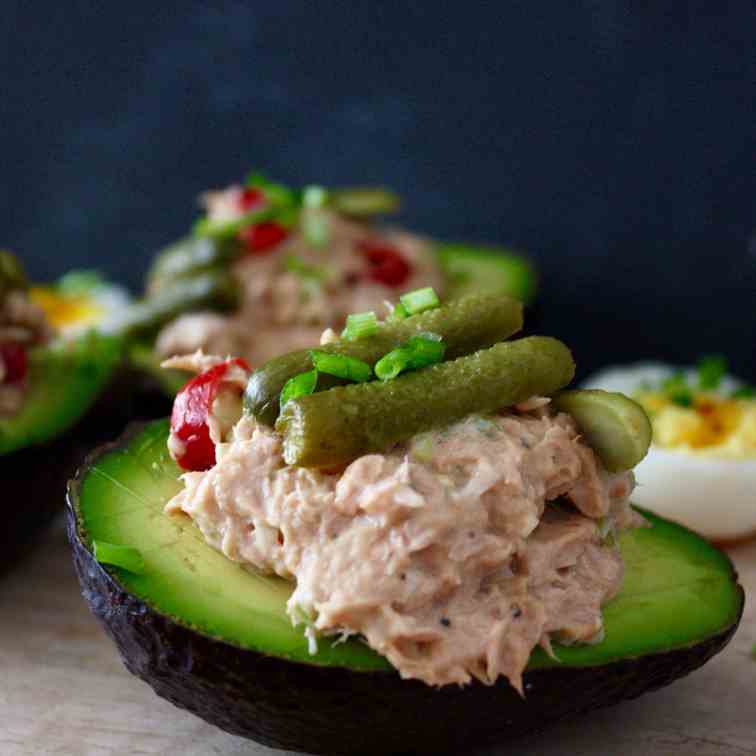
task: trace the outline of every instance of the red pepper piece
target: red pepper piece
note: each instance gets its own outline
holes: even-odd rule
[[[28,372],[28,356],[25,347],[16,342],[7,342],[0,345],[0,361],[4,365],[5,373],[2,382],[8,384],[16,383],[22,381],[26,376]]]
[[[247,187],[243,189],[240,194],[238,203],[241,210],[245,212],[260,204],[264,201],[264,194],[260,189]]]
[[[266,253],[270,251],[288,236],[288,230],[276,222],[269,221],[255,224],[241,230],[239,236],[246,246],[249,253],[254,254]]]
[[[367,277],[376,282],[393,287],[402,286],[408,279],[412,271],[411,265],[396,248],[384,242],[369,240],[361,240],[357,245],[367,261],[369,265]]]
[[[171,432],[183,442],[185,452],[177,460],[179,466],[188,471],[202,471],[211,468],[216,462],[215,447],[210,435],[208,420],[210,410],[229,367],[234,364],[250,372],[250,368],[245,360],[237,358],[220,364],[190,380],[177,395],[173,407],[171,418]]]

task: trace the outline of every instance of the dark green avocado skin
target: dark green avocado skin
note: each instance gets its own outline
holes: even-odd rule
[[[491,687],[476,683],[466,687],[447,686],[437,690],[417,681],[405,681],[393,672],[364,672],[296,663],[241,648],[214,639],[176,623],[123,590],[90,553],[78,532],[74,504],[78,485],[70,484],[67,513],[68,531],[83,597],[117,646],[129,671],[151,685],[157,694],[226,731],[277,748],[334,756],[415,753],[460,753],[479,746],[539,731],[560,720],[613,704],[662,687],[695,670],[726,646],[736,629],[742,615],[722,633],[691,646],[595,667],[550,668],[525,673],[525,697],[521,697],[505,680]]]

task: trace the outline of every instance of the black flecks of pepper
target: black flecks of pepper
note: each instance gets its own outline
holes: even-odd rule
[[[440,624],[445,627],[450,627],[451,625],[451,621],[450,619],[446,617],[442,617],[440,620]]]
[[[512,607],[512,615],[514,619],[517,619],[522,616],[522,610],[516,605]]]

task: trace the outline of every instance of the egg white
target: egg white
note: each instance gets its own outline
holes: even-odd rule
[[[664,517],[680,523],[715,541],[734,541],[756,534],[756,458],[735,459],[718,457],[712,453],[663,448],[652,444],[646,457],[634,470],[638,484],[632,497],[634,503]],[[608,368],[588,378],[582,385],[586,388],[600,388],[632,395],[646,382],[656,385],[665,378],[679,371],[679,367],[649,362]],[[722,382],[718,392],[726,394],[743,384],[735,378],[727,377]],[[694,387],[697,375],[693,368],[683,370]]]
[[[684,525],[715,541],[737,540],[756,533],[756,459],[727,459],[683,451],[652,446],[647,456],[635,469],[638,485],[631,497],[634,503],[655,513]]]

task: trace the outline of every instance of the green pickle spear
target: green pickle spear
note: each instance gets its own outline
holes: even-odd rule
[[[241,253],[241,247],[236,243],[205,238],[187,237],[172,244],[158,253],[151,266],[147,278],[147,290],[150,296],[154,296],[164,289],[169,288],[179,279],[198,276],[210,272],[226,270],[229,264],[237,259]]]
[[[191,278],[177,280],[154,296],[134,303],[127,308],[118,326],[118,332],[130,337],[138,337],[152,334],[168,321],[184,313],[203,308],[210,308],[222,310],[232,309],[238,304],[238,287],[231,274],[218,271],[213,271]]]
[[[570,414],[577,424],[587,443],[597,453],[607,471],[618,472],[632,469],[645,457],[652,439],[652,426],[642,406],[623,394],[595,389],[591,390],[570,390],[562,392],[553,398],[553,406],[558,410]]]
[[[283,436],[284,457],[287,464],[309,467],[334,467],[345,464],[366,453],[380,452],[421,432],[453,423],[473,413],[485,413],[516,404],[534,395],[550,395],[569,383],[574,375],[574,362],[569,349],[558,340],[547,337],[530,337],[511,342],[503,342],[452,361],[440,363],[386,382],[374,382],[335,387],[330,390],[290,400],[282,409],[274,429]]]
[[[28,288],[28,281],[25,273],[17,257],[11,252],[4,250],[0,250],[0,301],[11,291],[16,290],[24,290]]]
[[[376,334],[359,340],[351,341],[344,339],[319,347],[320,351],[353,357],[373,366],[384,355],[405,343],[410,337],[427,331],[440,336],[446,345],[446,359],[453,359],[493,345],[509,337],[521,329],[523,321],[522,306],[520,302],[499,295],[474,295],[453,301],[439,307],[402,320],[388,321],[380,325]],[[246,389],[244,403],[246,412],[272,427],[278,417],[280,392],[289,379],[313,369],[309,350],[302,350],[281,356],[269,361],[253,373]],[[318,384],[322,388],[333,386],[336,381],[329,381],[325,386]]]

